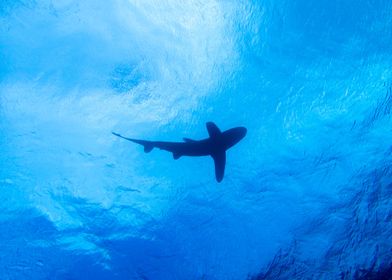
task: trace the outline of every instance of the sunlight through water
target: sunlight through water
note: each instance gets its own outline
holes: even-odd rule
[[[205,280],[248,279],[392,279],[392,185],[392,118],[392,1],[382,0],[256,1],[96,0],[7,0],[0,3],[0,250],[0,279],[112,279],[201,279]],[[182,142],[184,137],[197,140],[209,137],[205,124],[212,120],[222,131],[239,126],[247,127],[247,136],[227,152],[225,175],[221,183],[216,183],[213,160],[209,157],[183,157],[174,161],[172,154],[156,149],[146,155],[140,146],[115,136],[111,132],[138,139]]]

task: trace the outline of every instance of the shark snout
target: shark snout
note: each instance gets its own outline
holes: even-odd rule
[[[237,128],[238,130],[238,134],[240,139],[244,138],[245,137],[247,133],[247,129],[244,127],[239,127]]]
[[[226,149],[227,149],[233,146],[240,141],[245,137],[247,133],[247,129],[244,127],[237,127],[228,130],[222,133],[223,136]]]

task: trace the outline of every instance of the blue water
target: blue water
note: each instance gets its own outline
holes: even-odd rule
[[[1,0],[0,8],[0,279],[114,279],[217,279],[388,279],[392,273],[392,90],[392,2],[388,0],[266,0],[260,1],[98,0]],[[145,155],[141,147],[113,136],[112,130],[129,137],[167,141],[181,141],[182,137],[207,138],[206,121],[213,121],[223,130],[236,126],[247,126],[248,135],[228,152],[225,179],[218,185],[214,177],[213,161],[207,157],[173,160],[170,154],[157,150]]]

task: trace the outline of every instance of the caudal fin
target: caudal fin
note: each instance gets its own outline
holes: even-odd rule
[[[153,143],[150,141],[134,139],[125,137],[117,133],[113,132],[111,133],[116,136],[132,142],[142,145],[144,148],[144,152],[149,153],[154,147]]]

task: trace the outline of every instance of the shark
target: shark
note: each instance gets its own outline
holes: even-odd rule
[[[125,137],[118,133],[112,132],[112,134],[123,139],[130,141],[143,146],[144,148],[144,152],[149,153],[155,148],[167,151],[172,153],[174,159],[176,160],[183,156],[199,157],[200,156],[211,156],[214,162],[215,170],[215,178],[218,183],[222,181],[225,172],[226,158],[226,151],[235,145],[245,137],[247,133],[247,129],[244,127],[235,127],[222,132],[214,122],[207,122],[206,125],[209,137],[201,140],[195,140],[188,138],[183,138],[183,142],[150,141],[146,140],[142,140]]]

